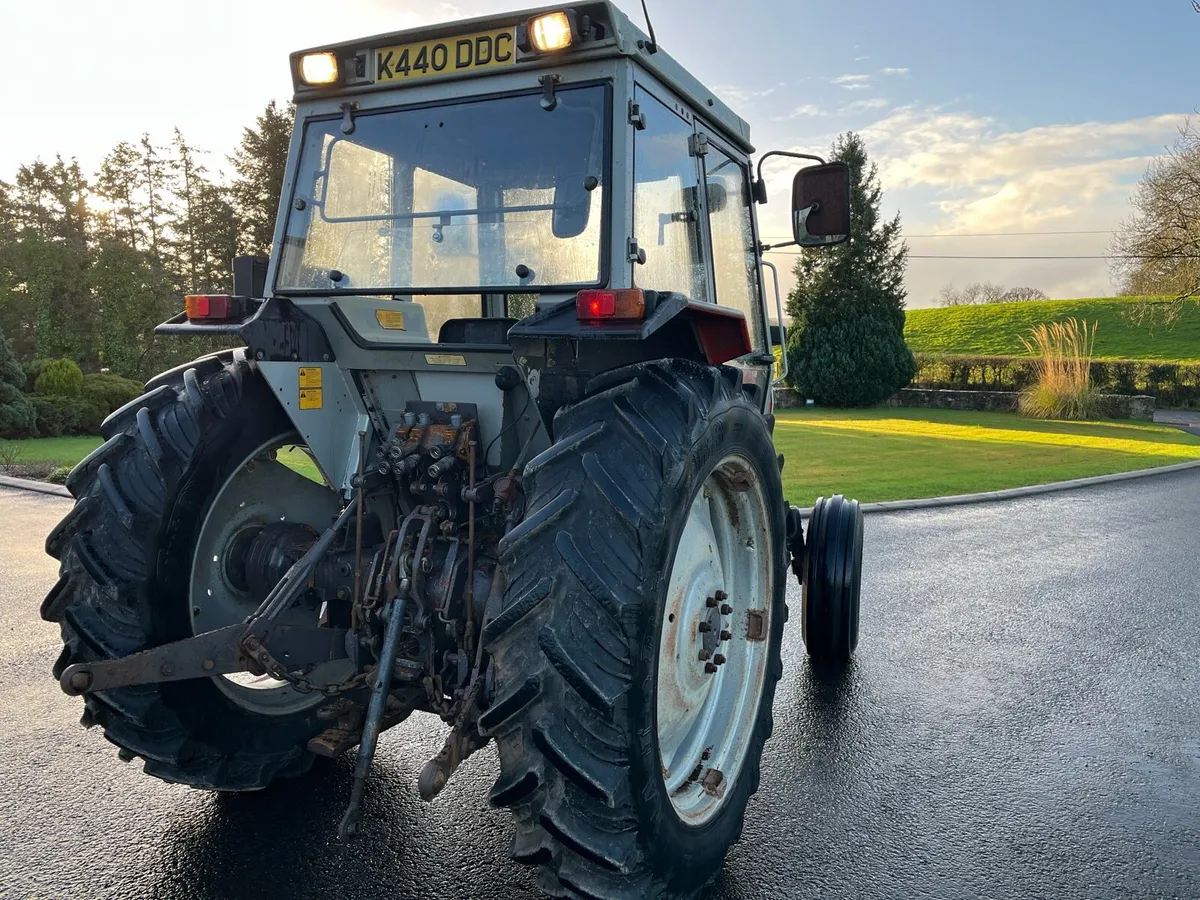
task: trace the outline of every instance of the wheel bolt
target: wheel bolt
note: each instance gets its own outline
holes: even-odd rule
[[[713,674],[718,671],[718,667],[710,661],[705,664],[705,670],[706,674]]]
[[[728,594],[722,590],[715,591],[715,598],[718,602],[722,602],[728,599]]]
[[[698,626],[698,630],[702,633],[706,633],[712,630],[711,624],[706,621],[701,621]]]
[[[722,665],[726,662],[726,658],[723,654],[717,653],[713,658],[713,662],[718,666]]]
[[[727,630],[722,630],[720,633],[720,641],[727,641],[731,640],[732,636],[731,632]]]
[[[722,604],[720,608],[720,612],[724,615],[731,615],[733,612],[733,608],[728,604]]]
[[[701,649],[698,654],[700,661],[706,661],[710,659],[711,654],[709,650],[705,649]]]
[[[718,605],[718,601],[714,596],[710,596],[706,598],[706,606],[709,608],[716,608]]]

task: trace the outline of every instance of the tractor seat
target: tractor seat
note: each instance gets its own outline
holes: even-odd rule
[[[519,320],[512,318],[453,318],[445,321],[439,329],[438,343],[463,344],[507,345],[506,333]]]

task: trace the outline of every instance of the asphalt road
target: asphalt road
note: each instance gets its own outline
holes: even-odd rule
[[[786,675],[776,700],[776,732],[767,748],[761,792],[752,804],[742,841],[729,855],[714,898],[1200,897],[1200,560],[1200,473],[1188,473],[1011,502],[868,517],[861,649],[853,668],[839,679],[821,678],[807,665],[795,620],[785,642]],[[344,847],[332,837],[349,790],[350,766],[344,759],[332,772],[257,794],[222,796],[166,785],[121,762],[100,734],[77,725],[81,704],[62,695],[48,671],[58,651],[57,629],[40,621],[37,608],[57,569],[42,553],[43,535],[69,507],[64,499],[0,490],[0,897],[141,898],[536,898],[532,874],[507,861],[508,814],[488,809],[484,797],[497,768],[490,750],[471,758],[434,805],[418,800],[415,776],[443,739],[439,721],[420,716],[385,734],[365,808],[365,839]]]

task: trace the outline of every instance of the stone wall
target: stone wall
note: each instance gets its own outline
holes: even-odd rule
[[[933,408],[972,411],[1016,412],[1018,396],[1017,392],[904,388],[882,405],[893,407]],[[1153,397],[1142,395],[1133,396],[1109,394],[1103,396],[1107,409],[1107,415],[1112,418],[1152,421],[1155,404]],[[782,409],[800,407],[805,404],[795,391],[789,388],[776,387],[775,392],[775,408]]]

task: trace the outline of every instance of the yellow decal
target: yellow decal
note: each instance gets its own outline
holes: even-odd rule
[[[455,354],[425,354],[425,359],[428,365],[443,365],[466,366],[466,361],[464,356]]]
[[[375,317],[379,325],[383,328],[389,330],[405,330],[404,312],[398,310],[378,309],[375,312]]]
[[[320,389],[322,386],[323,369],[319,367],[300,367],[298,370],[298,385],[300,389],[313,388]]]
[[[451,75],[513,65],[516,60],[514,26],[495,30],[376,49],[376,83],[405,81],[423,77]]]
[[[302,388],[299,392],[299,409],[306,410],[321,409],[323,405],[323,393],[321,388]]]

